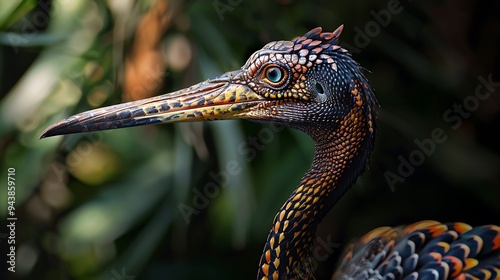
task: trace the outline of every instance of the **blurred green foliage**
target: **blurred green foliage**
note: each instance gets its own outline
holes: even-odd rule
[[[134,41],[134,31],[139,20],[156,1],[18,1],[3,1],[0,11],[0,81],[1,189],[0,214],[3,222],[7,214],[6,187],[8,168],[16,168],[16,273],[5,273],[11,279],[124,279],[126,275],[144,279],[254,279],[264,241],[274,214],[307,169],[313,153],[313,142],[300,132],[240,121],[154,126],[67,136],[38,140],[38,135],[49,125],[70,115],[93,108],[121,102],[123,63]],[[318,26],[329,32],[344,23],[342,43],[365,68],[381,105],[378,122],[377,144],[370,168],[321,225],[319,235],[343,244],[377,226],[409,223],[422,219],[500,224],[500,149],[498,136],[500,100],[498,83],[476,90],[486,80],[499,81],[500,41],[499,3],[491,1],[359,1],[354,4],[329,1],[216,1],[172,1],[170,5],[171,19],[162,40],[162,50],[168,52],[175,38],[186,38],[193,55],[187,67],[177,69],[168,60],[161,92],[172,91],[241,66],[250,54],[271,40],[288,40]],[[435,128],[443,131],[447,139],[433,148],[402,181],[391,184],[386,181],[387,171],[397,174],[400,165],[419,149],[415,142],[430,139]],[[339,249],[317,269],[318,279],[329,279]],[[473,99],[478,93],[489,94],[485,100]],[[207,202],[200,198],[200,193],[210,195]],[[383,13],[396,6],[398,13]]]

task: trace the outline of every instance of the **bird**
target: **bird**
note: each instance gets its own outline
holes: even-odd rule
[[[76,133],[113,129],[160,123],[242,119],[275,124],[303,131],[311,137],[315,146],[312,164],[274,218],[257,268],[257,279],[315,279],[312,253],[318,224],[367,168],[375,143],[377,111],[379,104],[361,66],[346,49],[340,46],[339,37],[343,29],[343,24],[332,32],[324,32],[320,26],[289,41],[273,41],[253,53],[242,67],[181,90],[154,97],[91,110],[70,117],[52,125],[42,132],[39,138]],[[403,226],[377,228],[350,244],[331,279],[500,279],[500,227],[495,225],[470,226],[464,223],[441,223],[430,219]]]

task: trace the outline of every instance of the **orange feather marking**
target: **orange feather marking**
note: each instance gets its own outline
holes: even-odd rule
[[[478,265],[478,260],[477,260],[473,258],[468,258],[466,259],[465,260],[465,264],[464,271],[468,270]]]
[[[265,254],[266,262],[269,262],[267,263],[271,262],[271,257],[270,250],[267,250]]]
[[[453,229],[457,232],[462,234],[472,229],[472,225],[471,227],[470,225],[463,223],[458,222],[453,224]]]
[[[431,220],[424,220],[410,225],[405,228],[405,232],[409,233],[410,232],[416,231],[416,230],[428,228],[432,226],[441,225],[439,222]]]
[[[492,273],[488,270],[484,269],[480,269],[481,272],[484,273],[485,277],[485,280],[490,279],[492,279]]]
[[[449,251],[450,247],[450,244],[449,244],[445,242],[439,242],[436,244],[444,248],[445,252],[445,253]]]
[[[497,232],[496,236],[493,240],[494,245],[493,250],[499,249],[500,247],[500,227],[495,225],[492,225],[491,228]]]
[[[368,242],[368,241],[381,236],[392,230],[392,228],[390,227],[380,227],[371,231],[366,234],[361,238],[361,242],[365,243]]]
[[[457,277],[458,275],[462,273],[463,267],[463,262],[459,259],[457,257],[451,256],[446,256],[442,259],[446,259],[450,261],[450,265],[451,263],[453,266],[452,268],[453,272],[451,276],[453,278]]]
[[[269,265],[267,264],[263,264],[262,267],[262,269],[265,275],[268,276],[269,272]]]

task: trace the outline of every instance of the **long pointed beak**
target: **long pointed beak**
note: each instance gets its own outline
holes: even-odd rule
[[[234,71],[223,75],[175,92],[155,97],[92,110],[75,115],[52,125],[45,130],[39,137],[43,138],[58,135],[113,129],[158,123],[180,122],[242,118],[250,109],[266,99],[257,94],[245,85],[234,83],[234,79],[239,75],[239,71]]]

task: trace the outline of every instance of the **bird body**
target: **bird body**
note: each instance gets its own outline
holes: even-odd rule
[[[359,65],[346,50],[337,44],[343,25],[336,30],[325,33],[318,27],[290,41],[271,42],[253,54],[241,68],[179,91],[151,98],[93,110],[76,115],[53,125],[44,131],[40,137],[158,123],[226,119],[248,119],[281,125],[301,130],[308,134],[315,142],[315,154],[311,166],[274,218],[259,264],[257,279],[314,279],[311,255],[318,224],[366,168],[373,148],[376,130],[375,113],[378,104],[372,90]],[[500,228],[496,226],[471,227],[462,223],[442,224],[431,221],[425,221],[405,227],[376,229],[349,247],[341,265],[334,275],[334,279],[476,279],[500,279]]]
[[[464,223],[454,223],[444,224],[434,221],[422,221],[403,227],[394,228],[388,227],[382,227],[371,231],[364,236],[356,243],[350,244],[339,268],[335,273],[332,279],[482,279],[500,279],[500,227],[492,225],[473,227]]]

